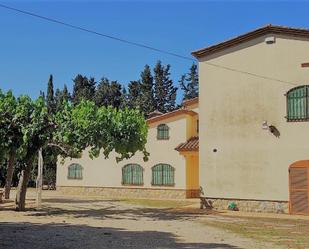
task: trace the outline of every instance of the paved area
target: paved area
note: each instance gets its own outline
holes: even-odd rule
[[[184,249],[191,248],[199,249],[204,248],[224,249],[229,248],[282,248],[272,245],[241,237],[217,228],[201,224],[201,219],[207,218],[207,214],[192,212],[188,209],[180,210],[161,208],[149,208],[120,201],[91,198],[61,196],[52,191],[44,191],[44,204],[41,210],[30,209],[26,212],[16,212],[12,210],[12,202],[0,204],[0,249],[40,249],[44,248],[53,249],[98,249],[103,248],[116,249],[127,248],[131,249],[174,248]],[[33,197],[30,192],[28,203],[28,207],[34,207]]]

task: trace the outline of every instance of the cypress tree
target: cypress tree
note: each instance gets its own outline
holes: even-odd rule
[[[105,77],[103,77],[99,83],[96,89],[95,93],[94,100],[96,104],[96,105],[101,106],[106,106],[110,105],[110,96],[109,98],[110,92],[110,84],[109,80]]]
[[[48,82],[47,91],[46,101],[47,107],[49,113],[53,113],[55,110],[55,101],[54,92],[53,79],[53,75],[50,75]]]
[[[66,85],[65,84],[62,90],[61,90],[57,88],[55,94],[56,111],[60,111],[60,109],[61,105],[64,100],[66,101],[70,101],[70,94],[68,90]]]
[[[154,87],[153,76],[152,76],[150,67],[146,64],[143,71],[141,73],[140,78],[141,76],[140,85],[140,91],[139,106],[146,116],[147,115],[151,112],[152,112],[156,109],[156,105],[154,95]]]
[[[71,98],[70,94],[67,88],[66,84],[65,83],[62,91],[61,94],[61,99],[64,100],[69,101]]]
[[[174,86],[173,82],[170,78],[170,65],[167,65],[164,70],[164,81],[166,92],[166,102],[165,109],[166,107],[166,112],[169,112],[175,110],[176,104],[177,91],[177,87]]]
[[[78,74],[73,80],[74,84],[73,89],[72,101],[76,104],[77,103],[82,99],[89,100],[93,100],[93,95],[94,97],[96,84],[94,77],[89,79],[85,76]]]
[[[108,78],[103,77],[100,82],[95,92],[94,99],[96,105],[101,106],[112,106],[116,108],[120,108],[121,107],[123,98],[122,93],[122,86],[116,81],[112,81],[110,82]]]
[[[183,98],[183,100],[185,100],[193,98],[198,97],[199,88],[198,77],[198,73],[197,66],[196,64],[192,64],[192,65],[190,68],[189,73],[182,75],[180,80],[179,81],[180,86],[184,93]]]
[[[161,61],[158,61],[155,66],[154,69],[154,92],[156,105],[156,109],[161,112],[163,113],[166,112],[165,105],[166,91],[164,83],[164,66],[162,66]]]
[[[112,81],[110,87],[110,101],[112,106],[116,108],[120,108],[122,99],[122,87],[120,83],[117,82],[119,81]]]
[[[129,96],[125,87],[123,87],[122,90],[121,103],[120,108],[123,109],[129,106],[128,99]]]
[[[171,111],[175,109],[176,100],[177,88],[173,85],[173,81],[170,78],[170,65],[163,66],[160,61],[158,61],[154,69],[154,90],[156,105],[156,109],[161,112],[165,113]]]
[[[142,96],[141,89],[141,82],[139,81],[130,81],[130,83],[128,85],[128,107],[131,108],[138,108],[143,109],[142,104],[140,100]]]

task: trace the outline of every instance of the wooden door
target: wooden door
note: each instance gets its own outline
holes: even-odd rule
[[[290,213],[293,214],[298,214],[309,215],[309,179],[309,161],[300,161],[296,163],[295,163],[290,166],[289,173],[289,182],[290,202]]]

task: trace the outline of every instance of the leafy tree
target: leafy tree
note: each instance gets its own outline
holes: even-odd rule
[[[19,147],[22,142],[23,136],[21,128],[19,125],[19,114],[23,111],[21,107],[16,100],[11,91],[4,94],[0,91],[0,155],[3,163],[4,159],[7,163],[6,177],[5,188],[5,199],[9,199],[12,180],[14,172],[14,166],[18,152]]]
[[[181,88],[184,92],[183,100],[185,100],[193,98],[198,97],[199,88],[198,77],[198,72],[196,63],[191,65],[189,73],[182,75],[180,80],[179,81],[180,86]]]
[[[173,82],[170,78],[170,65],[165,65],[167,66],[162,65],[161,61],[158,61],[154,69],[154,92],[157,110],[164,113],[167,112],[171,111],[175,109],[176,99],[177,89],[173,84]]]
[[[143,71],[141,72],[140,89],[139,88],[140,94],[139,105],[142,111],[147,115],[151,112],[153,112],[156,108],[155,100],[154,95],[154,87],[153,76],[152,76],[150,67],[146,64]]]
[[[32,101],[28,96],[22,96],[17,99],[23,111],[19,118],[20,126],[23,132],[23,142],[20,148],[21,152],[21,160],[23,163],[20,177],[15,201],[16,205],[16,210],[21,211],[25,209],[25,202],[26,192],[27,186],[34,161],[36,159],[37,153],[40,148],[44,146],[45,142],[49,137],[49,130],[51,130],[51,126],[49,120],[52,115],[49,115],[44,101],[40,96],[36,101]]]
[[[74,83],[73,90],[72,100],[74,104],[75,104],[79,103],[82,99],[89,100],[93,100],[93,97],[95,93],[95,89],[96,83],[94,78],[91,78],[89,79],[85,76],[79,74],[74,78],[73,83]]]
[[[97,107],[94,102],[82,100],[77,104],[73,104],[63,101],[61,109],[63,110],[51,115],[48,112],[47,107],[42,97],[34,101],[25,95],[18,98],[19,107],[18,112],[19,115],[17,119],[22,131],[22,143],[19,149],[21,151],[20,156],[21,161],[23,162],[15,202],[17,211],[25,210],[25,201],[27,186],[33,166],[37,158],[39,148],[53,147],[57,148],[61,157],[79,157],[85,148],[89,148],[89,155],[91,158],[99,156],[101,150],[107,158],[111,151],[115,151],[119,155],[116,160],[120,160],[131,157],[138,151],[143,151],[145,161],[149,157],[145,149],[147,133],[147,125],[142,115],[139,111],[126,109],[122,110],[118,110],[112,107]]]

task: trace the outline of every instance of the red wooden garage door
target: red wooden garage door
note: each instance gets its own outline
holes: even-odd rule
[[[290,213],[293,214],[300,214],[309,215],[309,161],[298,161],[290,166],[289,172],[289,176],[290,208]]]

